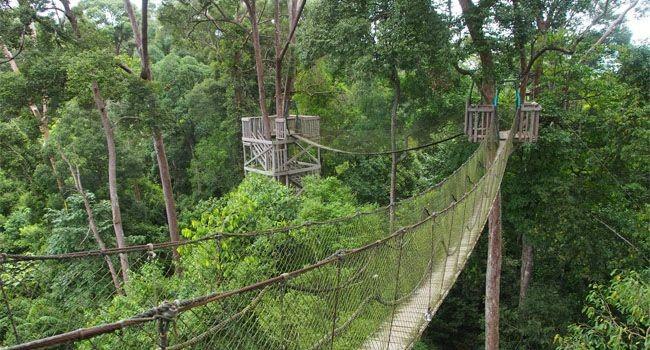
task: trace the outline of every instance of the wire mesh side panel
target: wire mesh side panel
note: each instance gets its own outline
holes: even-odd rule
[[[387,208],[345,219],[265,232],[219,235],[179,247],[181,262],[172,263],[170,247],[136,251],[127,254],[132,266],[128,276],[129,281],[115,286],[107,262],[119,268],[119,255],[96,255],[64,260],[4,261],[0,272],[8,306],[2,318],[9,319],[9,309],[16,332],[4,331],[1,345],[11,345],[96,324],[104,324],[130,318],[148,309],[159,307],[164,301],[185,300],[221,292],[229,294],[204,305],[185,309],[167,319],[156,318],[154,326],[143,326],[124,332],[119,343],[108,335],[78,343],[79,347],[100,348],[133,348],[135,343],[148,347],[161,343],[167,348],[205,348],[244,349],[267,348],[307,349],[327,347],[341,349],[356,347],[369,348],[390,342],[405,342],[412,338],[414,326],[422,324],[451,287],[484,223],[501,180],[512,144],[512,132],[503,149],[498,152],[491,132],[471,158],[442,184],[396,206],[398,232],[390,232]],[[262,287],[235,293],[230,292],[284,274],[288,276]],[[241,257],[223,253],[225,248],[235,246]],[[302,272],[304,266],[319,265]],[[54,305],[44,304],[59,301]]]
[[[310,349],[329,348],[346,349],[358,347],[372,330],[376,328],[389,313],[390,308],[377,302],[385,295],[390,295],[389,286],[393,284],[394,266],[385,262],[395,258],[395,250],[388,245],[395,242],[381,244],[349,254],[340,253],[328,263],[300,274],[288,276],[266,287],[243,293],[180,314],[170,332],[170,349],[192,348],[201,349],[257,349],[262,348],[295,349]]]
[[[12,345],[65,332],[90,325],[113,321],[132,314],[140,309],[125,307],[119,310],[111,307],[118,304],[127,307],[126,296],[132,284],[124,284],[117,255],[111,256],[90,256],[64,260],[42,260],[24,261],[7,259],[0,264],[0,279],[2,283],[4,303],[0,315],[7,317],[8,324],[12,324],[12,332],[4,332],[0,337],[0,345]],[[125,253],[133,270],[138,270],[149,262],[151,255],[146,252]],[[140,301],[144,308],[157,305],[158,297]],[[109,270],[109,266],[114,266],[114,271]],[[167,254],[162,251],[161,256]]]
[[[485,169],[487,165],[486,160],[488,148],[487,142],[482,142],[476,150],[468,159],[465,163],[439,184],[415,196],[397,203],[396,212],[397,227],[403,227],[414,224],[422,220],[422,218],[443,210],[458,200],[467,192],[471,190],[474,185],[485,173]]]
[[[274,285],[235,294],[228,297],[180,312],[172,319],[172,323],[169,328],[167,349],[241,349],[278,348],[277,341],[265,334],[257,316],[258,310],[265,303],[273,304],[278,295]]]

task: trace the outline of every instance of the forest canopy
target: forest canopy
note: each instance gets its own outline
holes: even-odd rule
[[[172,0],[132,3],[128,0],[0,0],[0,243],[0,254],[47,255],[204,239],[219,231],[232,234],[270,230],[382,210],[435,186],[464,164],[479,147],[462,136],[433,146],[399,153],[389,151],[418,147],[462,133],[467,103],[497,104],[502,130],[510,126],[518,102],[538,102],[542,107],[537,143],[519,143],[510,157],[500,189],[503,236],[500,305],[500,347],[506,349],[642,349],[650,347],[650,270],[650,155],[650,45],[633,41],[625,22],[634,12],[643,17],[649,9],[646,1],[484,0],[433,1],[425,0]],[[213,291],[207,281],[217,280],[221,291],[252,284],[275,273],[296,270],[319,258],[378,239],[394,226],[373,217],[331,231],[297,230],[283,236],[227,237],[205,250],[174,246],[159,262],[127,254],[38,271],[55,283],[28,276],[38,270],[31,264],[17,270],[0,270],[0,281],[13,301],[0,308],[0,347],[63,332],[62,320],[89,326],[131,316],[160,298],[175,299]],[[319,152],[320,174],[302,178],[298,188],[244,170],[242,118],[295,115],[320,116],[320,144],[357,153]],[[414,348],[418,349],[481,349],[485,339],[484,298],[488,238],[484,233],[457,282]],[[270,307],[255,318],[259,336],[281,339],[279,308]],[[290,293],[303,309],[317,308],[315,300]],[[305,258],[285,267],[281,256],[291,251]],[[131,347],[144,340],[126,333],[124,343]],[[359,334],[375,326],[371,320],[353,328]],[[331,237],[313,245],[310,234]],[[90,300],[105,298],[96,312]],[[297,339],[298,349],[313,339]],[[308,327],[295,319],[294,328]],[[119,346],[106,340],[104,348]]]

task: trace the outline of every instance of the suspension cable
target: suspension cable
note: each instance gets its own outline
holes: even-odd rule
[[[351,155],[370,156],[375,156],[397,154],[405,152],[417,150],[429,147],[452,140],[461,136],[465,134],[459,133],[441,140],[431,142],[418,146],[392,151],[370,152],[363,152],[344,150],[324,145],[310,139],[301,136],[296,134],[292,134],[291,136],[297,139],[320,149],[321,149],[333,152]]]

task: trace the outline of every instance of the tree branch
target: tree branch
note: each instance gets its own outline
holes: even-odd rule
[[[120,62],[118,64],[117,62],[117,67],[121,68],[121,69],[130,74],[134,74],[133,73],[132,69],[125,64]]]
[[[640,254],[642,255],[644,259],[649,260],[645,256],[640,249],[633,244],[627,239],[623,236],[617,231],[599,218],[592,214],[591,213],[592,218],[593,218],[614,234],[628,245],[634,249]]]
[[[305,6],[306,2],[306,0],[302,0],[298,9],[298,11],[294,20],[291,24],[291,29],[288,37],[279,57],[280,62],[284,57],[287,51],[292,39],[295,34],[295,31],[297,27],[298,23]]]
[[[453,66],[456,71],[462,75],[471,76],[475,75],[474,74],[474,72],[470,70],[462,68],[458,63],[459,62],[455,61],[454,62]]]
[[[2,46],[6,60],[0,61],[0,64],[10,63],[11,66],[12,64],[12,70],[17,71],[17,66],[15,70],[13,66],[14,64],[15,66],[15,59],[23,52],[24,48],[24,31],[21,37],[21,42],[17,53],[16,54],[12,54],[9,50],[6,45],[0,43]]]
[[[531,58],[528,63],[525,70],[521,74],[522,77],[528,75],[534,64],[542,55],[549,51],[555,51],[570,55],[574,53],[574,51],[570,49],[565,48],[552,45],[549,45],[536,52]]]
[[[638,4],[639,0],[634,0],[610,25],[608,28],[594,44],[587,50],[583,56],[583,58],[592,51],[606,39],[606,38],[610,36],[613,31],[622,23],[627,13],[631,10]]]

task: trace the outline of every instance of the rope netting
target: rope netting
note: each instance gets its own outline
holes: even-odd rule
[[[263,349],[376,348],[388,344],[407,345],[414,340],[440,304],[456,279],[482,230],[499,187],[512,145],[512,136],[499,145],[493,131],[461,167],[441,183],[395,205],[395,222],[390,222],[390,207],[330,220],[265,231],[235,233],[219,232],[191,241],[134,246],[126,248],[40,256],[2,254],[0,280],[4,302],[0,312],[0,344],[11,349],[32,349],[56,346],[83,349],[125,349],[157,347],[167,349]],[[120,275],[120,255],[129,259],[128,282],[116,285],[109,264]],[[180,262],[174,263],[171,256],[175,248],[181,254]],[[232,251],[238,251],[242,255],[232,257]]]

